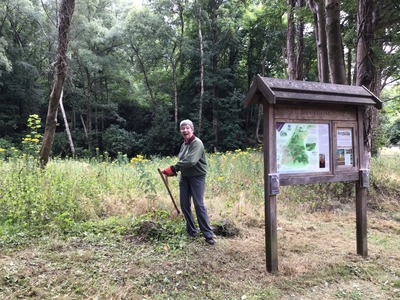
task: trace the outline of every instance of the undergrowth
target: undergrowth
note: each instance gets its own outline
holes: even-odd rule
[[[84,231],[81,227],[90,224],[100,224],[106,220],[123,220],[129,216],[134,219],[143,218],[152,220],[157,215],[159,220],[163,210],[170,211],[171,203],[157,170],[173,163],[175,158],[167,157],[146,159],[142,156],[122,162],[117,160],[113,161],[99,157],[89,160],[55,159],[49,163],[46,169],[41,169],[37,161],[32,156],[0,160],[0,170],[2,177],[0,184],[0,216],[1,232],[13,232],[13,228],[18,228],[18,232],[34,233]],[[209,172],[207,178],[206,198],[210,201],[210,209],[217,213],[220,218],[257,219],[260,215],[256,216],[258,208],[263,206],[263,162],[261,153],[253,148],[245,151],[239,150],[232,152],[208,154]],[[307,203],[311,211],[332,208],[339,203],[353,202],[354,197],[354,183],[336,183],[281,187],[280,201],[303,204]],[[398,157],[381,158],[373,159],[370,179],[371,183],[370,194],[383,193],[393,196],[399,194],[400,166]],[[178,180],[172,176],[169,180],[170,189],[177,195],[178,187]],[[168,218],[160,218],[165,222]]]
[[[354,203],[354,183],[337,183],[282,187],[278,197],[279,209],[280,275],[276,276],[265,276],[265,259],[263,242],[264,202],[263,167],[262,154],[254,148],[226,153],[207,154],[209,169],[205,199],[212,223],[231,235],[218,234],[216,247],[208,247],[202,239],[186,237],[184,218],[175,213],[168,193],[156,169],[172,165],[176,158],[160,157],[112,160],[99,156],[90,160],[53,159],[44,170],[39,168],[36,160],[31,157],[13,157],[0,161],[0,246],[2,267],[0,277],[0,296],[8,299],[57,297],[64,294],[69,299],[144,299],[358,299],[366,299],[375,292],[388,296],[398,296],[400,269],[396,265],[396,253],[398,212],[382,209],[372,218],[369,239],[373,254],[369,261],[339,251],[352,252],[351,248],[354,243],[354,221],[352,216],[343,219],[341,214],[330,213]],[[387,200],[398,201],[398,160],[386,162],[385,157],[372,160],[369,193],[374,202],[381,202],[379,207],[387,208]],[[170,177],[169,184],[176,199],[178,194],[178,178]],[[368,284],[372,291],[359,289],[347,281]],[[231,221],[239,224],[240,234],[236,227],[227,228]],[[376,209],[374,203],[369,202],[369,208]]]

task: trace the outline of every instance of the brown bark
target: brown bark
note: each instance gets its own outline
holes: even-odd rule
[[[295,4],[296,0],[287,0],[288,7],[287,34],[287,50],[288,72],[288,76],[290,80],[295,80],[296,78],[296,72],[297,66],[296,62],[295,41],[295,37],[296,33],[294,19],[294,12]]]
[[[353,58],[352,54],[352,50],[353,49],[349,48],[347,54],[347,76],[346,74],[348,84],[350,85],[354,85],[352,83],[352,67],[351,69],[352,62],[352,58]]]
[[[219,52],[217,51],[218,47],[218,28],[217,21],[219,6],[223,3],[216,0],[211,0],[211,26],[212,42],[212,46],[215,50],[212,56],[212,71],[215,77],[218,73]],[[219,117],[218,106],[219,90],[217,84],[218,83],[214,83],[212,89],[212,108],[213,128],[215,143],[214,149],[216,152],[219,145]]]
[[[373,26],[372,22],[373,18],[373,0],[358,0],[358,4],[357,25],[358,28],[357,33],[357,49],[356,72],[356,85],[361,86],[365,86],[369,89],[374,76],[374,71],[372,59],[373,57],[372,49],[373,35]]]
[[[154,93],[151,86],[147,70],[146,69],[145,64],[141,56],[139,51],[139,47],[132,42],[134,41],[130,41],[130,45],[132,49],[133,50],[139,64],[141,72],[142,72],[145,85],[149,93],[150,97],[150,101],[154,108],[155,107],[157,106],[157,102],[154,96]]]
[[[303,80],[304,76],[303,74],[304,68],[303,64],[304,58],[304,23],[302,18],[301,15],[299,15],[296,22],[296,26],[297,46],[297,57],[296,62],[297,66],[296,71],[296,80]],[[296,5],[298,9],[300,9],[304,7],[304,0],[297,0],[297,1]]]
[[[360,86],[364,86],[370,90],[372,87],[372,92],[379,92],[376,88],[376,73],[374,68],[372,47],[374,30],[374,5],[373,0],[358,0],[357,27],[357,47],[356,70],[356,85]],[[367,158],[366,167],[369,168],[371,155],[372,141],[372,133],[374,128],[377,124],[377,110],[373,107],[365,107],[363,114],[364,126],[364,143],[365,155]]]
[[[42,167],[46,166],[48,162],[54,138],[57,121],[57,112],[62,91],[67,72],[68,63],[67,60],[67,52],[69,41],[69,32],[75,5],[75,0],[63,0],[61,4],[58,22],[58,44],[55,68],[55,77],[52,91],[50,95],[48,110],[43,138],[42,146],[40,152],[40,163]]]
[[[198,23],[199,44],[200,52],[200,91],[199,108],[198,133],[197,133],[200,138],[201,133],[202,121],[203,101],[204,93],[204,47],[203,42],[202,25],[201,10],[200,8]]]
[[[175,126],[177,129],[178,125],[178,97],[177,78],[177,62],[172,64],[173,76],[173,81],[174,105],[174,118]]]
[[[326,0],[326,23],[327,43],[329,66],[330,78],[332,83],[341,84],[346,84],[346,77],[344,59],[344,54],[341,34],[340,23],[340,0]]]
[[[307,0],[308,5],[312,11],[314,16],[315,34],[316,41],[317,47],[317,54],[319,77],[319,82],[329,83],[329,68],[328,63],[327,40],[325,28],[326,26],[326,19],[324,7],[324,0]]]

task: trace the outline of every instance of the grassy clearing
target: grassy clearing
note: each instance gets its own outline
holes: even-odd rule
[[[155,168],[170,165],[174,158],[137,159],[130,164],[102,162],[53,161],[45,173],[18,160],[0,164],[3,179],[0,191],[1,218],[0,237],[0,299],[277,299],[396,299],[400,297],[400,209],[397,185],[386,178],[399,175],[399,168],[390,168],[400,159],[387,163],[384,156],[373,162],[371,177],[372,183],[368,216],[368,235],[369,257],[364,259],[356,254],[355,227],[355,214],[352,185],[342,184],[284,187],[278,198],[278,228],[279,272],[272,275],[265,271],[262,156],[256,151],[238,151],[230,153],[209,155],[210,171],[207,180],[206,200],[212,221],[233,220],[240,231],[240,235],[233,237],[218,236],[215,247],[206,246],[202,238],[190,239],[186,237],[183,219],[173,213],[173,205]],[[177,198],[177,178],[170,178],[170,186]]]

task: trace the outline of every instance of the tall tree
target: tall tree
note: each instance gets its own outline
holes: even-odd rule
[[[223,4],[223,0],[210,0],[210,12],[211,41],[211,71],[213,76],[217,77],[219,72],[219,68],[220,50],[218,46],[220,37],[220,28],[218,19],[220,6]],[[219,108],[219,104],[220,90],[219,85],[217,80],[213,80],[211,89],[212,105],[212,121],[214,137],[214,151],[219,147],[220,139],[220,131]]]
[[[324,6],[324,0],[307,0],[308,5],[312,11],[314,16],[314,28],[317,47],[317,53],[319,81],[325,83],[329,82],[329,72],[328,53],[327,46],[326,23],[326,16]]]
[[[294,13],[296,2],[296,0],[286,0],[288,1],[287,34],[287,50],[288,72],[288,76],[290,80],[295,80],[296,78],[297,63],[296,59],[295,42],[296,31],[295,28]]]
[[[71,22],[75,6],[75,0],[63,0],[61,4],[58,20],[58,45],[55,66],[55,75],[53,87],[50,96],[45,128],[42,145],[40,152],[40,161],[42,166],[45,167],[48,162],[52,146],[57,122],[57,112],[59,105],[60,99],[63,89],[65,79],[67,75],[68,62],[67,59],[67,54],[69,39],[69,34]]]
[[[174,112],[174,118],[175,126],[178,126],[179,111],[178,100],[178,74],[178,69],[183,67],[182,61],[183,55],[184,38],[185,30],[185,16],[187,4],[185,0],[156,0],[149,4],[159,15],[161,19],[162,16],[165,22],[164,27],[169,28],[168,32],[169,38],[168,37],[169,43],[168,49],[171,51],[165,53],[168,58],[171,67],[172,77],[173,94],[171,96],[173,100]],[[201,129],[201,122],[198,128]]]
[[[69,144],[69,147],[73,158],[75,158],[76,154],[74,145],[71,133],[69,126],[68,120],[66,115],[63,103],[63,92],[62,90],[60,97],[60,101],[59,106],[60,104],[60,110],[62,114],[63,122],[64,120],[64,125],[68,140]]]
[[[362,85],[370,88],[376,74],[374,68],[373,63],[372,46],[373,42],[374,24],[373,12],[374,8],[374,0],[358,0],[357,27],[357,48],[356,71],[356,85],[360,86]],[[377,112],[375,108],[371,107],[365,107],[364,112],[364,140],[366,157],[370,158],[372,145],[372,132],[377,123]],[[370,159],[367,159],[367,167],[369,167]]]
[[[373,19],[374,1],[372,0],[358,0],[357,27],[357,50],[356,73],[356,85],[360,86],[363,85],[369,88],[374,78],[375,74],[373,63],[373,47],[372,49],[374,38],[374,17]]]
[[[327,39],[328,59],[329,63],[330,79],[332,83],[342,84],[346,84],[346,79],[344,59],[344,55],[341,31],[340,24],[340,0],[326,0],[326,27]]]
[[[303,78],[304,40],[304,26],[302,14],[303,14],[302,9],[304,5],[304,0],[288,0],[287,35],[287,49],[288,71],[289,79],[294,80],[302,80]]]
[[[204,50],[203,34],[202,25],[202,11],[200,6],[198,16],[198,31],[199,41],[200,63],[200,90],[199,103],[198,124],[198,133],[199,137],[201,136],[202,122],[203,111],[204,93],[204,75],[205,71]]]
[[[303,14],[304,0],[297,0],[296,5],[298,13],[296,24],[296,29],[297,35],[296,33],[297,41],[297,59],[296,78],[298,80],[303,80],[304,76],[304,71],[303,73],[304,65],[304,21]]]

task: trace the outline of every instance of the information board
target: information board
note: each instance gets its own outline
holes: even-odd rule
[[[324,172],[330,172],[330,149],[329,124],[298,123],[276,122],[277,168],[278,173],[284,174],[291,173]]]

